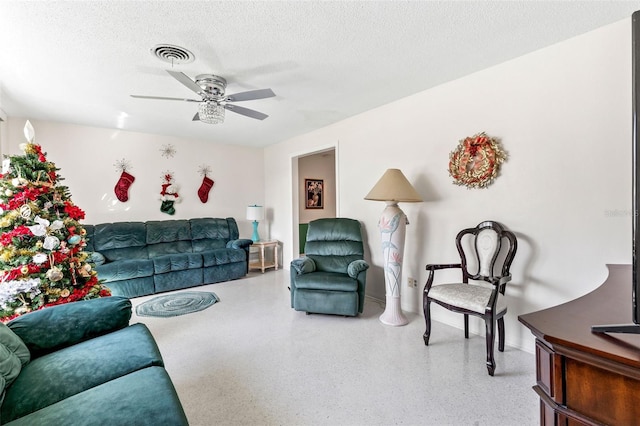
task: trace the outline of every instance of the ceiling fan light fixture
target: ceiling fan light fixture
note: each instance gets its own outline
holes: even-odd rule
[[[224,122],[225,116],[225,108],[217,103],[213,101],[204,101],[199,104],[199,109],[198,113],[200,121],[209,124],[220,124]]]
[[[258,120],[264,120],[268,115],[248,108],[235,105],[232,103],[274,97],[275,93],[270,89],[259,89],[242,92],[227,96],[225,95],[226,79],[212,74],[202,74],[197,76],[195,81],[180,71],[166,70],[169,74],[187,88],[201,97],[201,100],[183,98],[131,95],[136,98],[193,102],[198,102],[198,112],[193,116],[192,121],[201,121],[210,124],[219,124],[224,123],[226,109],[238,114]]]

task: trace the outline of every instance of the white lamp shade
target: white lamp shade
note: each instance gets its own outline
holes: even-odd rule
[[[398,169],[388,169],[365,197],[366,200],[405,202],[423,202],[421,197],[409,182],[402,172]]]
[[[247,209],[246,216],[247,220],[254,221],[260,221],[264,219],[264,210],[263,206],[254,205],[252,206],[248,206]]]

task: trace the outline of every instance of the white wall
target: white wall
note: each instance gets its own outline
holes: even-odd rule
[[[512,268],[513,280],[507,291],[510,307],[506,320],[506,344],[533,351],[533,337],[517,320],[518,315],[556,305],[583,295],[601,284],[606,279],[606,263],[631,263],[631,23],[628,19],[398,101],[319,130],[265,149],[266,199],[273,209],[273,236],[284,241],[285,268],[292,257],[292,240],[291,157],[316,150],[338,139],[338,215],[361,220],[367,237],[368,259],[373,266],[367,277],[369,295],[384,298],[384,285],[377,222],[384,204],[362,199],[387,168],[400,168],[426,201],[420,204],[400,204],[411,220],[405,245],[404,282],[409,275],[426,282],[425,264],[456,262],[454,238],[459,229],[490,219],[501,221],[519,236],[519,250]],[[453,184],[447,170],[449,152],[455,148],[459,140],[482,131],[501,140],[509,156],[497,181],[487,189],[471,190]],[[402,308],[421,313],[421,288],[412,289],[403,284]],[[463,318],[438,307],[432,308],[434,319],[461,327]],[[483,328],[478,320],[471,325],[481,335]]]
[[[93,224],[106,222],[181,219],[200,217],[234,217],[238,223],[241,236],[249,239],[251,235],[251,225],[245,218],[247,205],[264,203],[264,174],[262,149],[218,144],[205,141],[184,139],[116,130],[32,120],[36,135],[36,142],[42,146],[49,160],[55,163],[64,179],[61,184],[68,186],[74,203],[87,212],[84,223]],[[160,211],[160,195],[163,172],[168,170],[173,171],[182,201],[175,205],[176,213],[172,217]],[[3,142],[2,152],[9,155],[21,154],[19,144],[24,142],[23,129],[26,118],[9,118],[8,123],[8,136]],[[129,190],[129,201],[119,202],[113,190],[121,174],[114,165],[123,158],[129,161],[130,167],[129,173],[136,177]],[[211,170],[209,177],[215,181],[207,203],[202,203],[197,194],[203,179],[198,172],[200,165],[208,165]],[[171,158],[163,157],[161,148],[172,145],[177,153]]]

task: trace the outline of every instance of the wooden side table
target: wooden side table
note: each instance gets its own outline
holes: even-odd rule
[[[262,241],[254,242],[251,247],[256,247],[257,249],[258,257],[257,261],[249,262],[249,269],[260,269],[264,274],[265,269],[272,268],[278,271],[279,259],[279,246],[280,242],[277,240],[269,240],[267,241]],[[266,258],[265,252],[268,248],[272,249],[273,253],[272,260]]]

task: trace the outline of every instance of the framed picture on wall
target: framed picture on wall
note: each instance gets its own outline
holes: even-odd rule
[[[324,185],[322,179],[305,179],[306,202],[305,209],[324,209]]]

